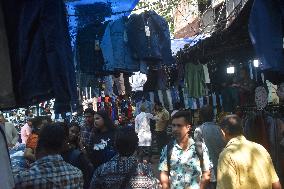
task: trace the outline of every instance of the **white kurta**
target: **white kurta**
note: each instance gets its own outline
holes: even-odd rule
[[[153,118],[153,115],[149,113],[141,112],[140,114],[136,116],[135,121],[135,131],[138,135],[139,141],[139,146],[151,146],[152,136],[151,137],[150,123],[150,119]]]

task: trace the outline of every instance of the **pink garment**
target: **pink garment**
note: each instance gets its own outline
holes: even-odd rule
[[[26,123],[21,129],[21,137],[22,143],[26,144],[28,138],[32,131],[31,127]]]

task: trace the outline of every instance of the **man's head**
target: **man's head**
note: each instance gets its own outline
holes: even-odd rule
[[[176,113],[175,113],[172,118],[172,131],[174,136],[177,141],[180,141],[186,137],[189,137],[189,133],[190,133],[192,128],[191,125],[191,113],[188,111],[180,111]]]
[[[154,108],[156,111],[162,111],[163,107],[162,103],[160,102],[156,102]]]
[[[93,104],[92,103],[88,103],[88,108],[92,108],[93,110]]]
[[[220,125],[225,141],[227,142],[231,139],[238,136],[242,135],[243,133],[242,123],[240,118],[236,115],[229,115],[224,117]]]
[[[0,114],[0,124],[4,125],[6,121],[6,120],[3,114]]]
[[[77,115],[83,115],[84,111],[83,109],[83,105],[79,105],[77,111]]]
[[[213,109],[211,106],[206,106],[202,108],[201,107],[199,114],[201,123],[202,122],[212,122],[214,118],[214,114]]]
[[[35,134],[38,134],[38,136],[40,132],[42,127],[47,124],[51,124],[52,121],[51,120],[49,116],[40,116],[33,118],[31,121],[32,126],[33,130],[34,135]]]
[[[48,124],[43,127],[39,135],[37,148],[36,149],[36,158],[38,159],[45,156],[50,155],[60,154],[62,150],[64,143],[65,140],[64,129],[60,124],[55,123],[53,124]]]
[[[121,156],[128,156],[126,157],[133,155],[137,148],[138,144],[138,137],[134,129],[129,127],[125,127],[117,130],[115,136],[115,145],[116,149]]]
[[[85,121],[86,119],[87,124],[92,125],[94,124],[94,119],[95,111],[91,108],[87,108],[84,113]]]
[[[146,112],[146,107],[143,105],[141,105],[140,110],[142,112]]]

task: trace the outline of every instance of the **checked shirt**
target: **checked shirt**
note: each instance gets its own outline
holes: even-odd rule
[[[63,158],[59,155],[49,155],[38,160],[32,164],[30,169],[26,171],[22,172],[15,176],[15,189],[22,189],[26,188],[31,189],[83,189],[83,177],[82,172],[78,169],[67,163],[63,161]]]

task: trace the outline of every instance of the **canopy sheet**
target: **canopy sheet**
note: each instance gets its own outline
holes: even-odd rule
[[[171,48],[172,52],[174,55],[178,53],[177,52],[184,48],[185,45],[187,45],[191,47],[198,43],[199,41],[203,40],[208,37],[210,37],[210,35],[205,35],[201,34],[203,35],[199,35],[188,38],[172,39],[171,40]]]
[[[85,25],[78,25],[80,19],[81,20],[86,20],[85,24],[88,24],[88,22],[92,22],[94,20],[98,17],[98,13],[102,15],[105,19],[103,20],[115,20],[121,17],[122,16],[128,16],[135,7],[139,1],[140,0],[65,0],[66,3],[68,18],[70,35],[72,40],[72,46],[74,47],[75,42],[77,33],[78,27],[82,27]],[[110,6],[111,10],[110,15],[107,8],[98,10],[96,10],[91,6],[93,6],[98,3],[104,3]],[[103,11],[105,11],[105,15],[109,15],[105,17],[104,15]],[[80,11],[77,10],[80,9]]]

